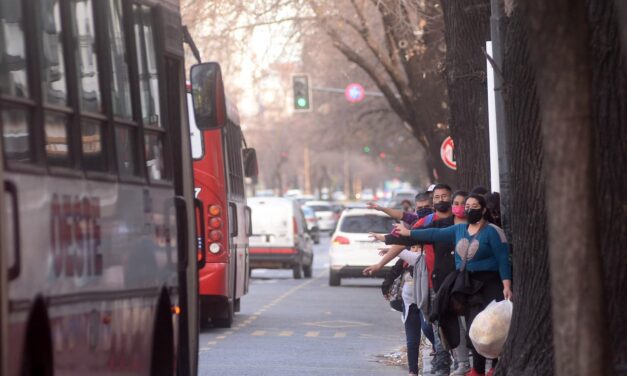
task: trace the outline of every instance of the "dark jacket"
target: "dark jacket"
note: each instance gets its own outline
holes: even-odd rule
[[[433,245],[435,257],[433,272],[431,277],[433,284],[433,289],[437,292],[447,276],[456,269],[454,253],[455,245],[453,242],[438,242]],[[395,244],[400,245],[404,245],[408,247],[420,243],[409,237],[402,237],[391,235],[385,235],[385,243],[388,245]],[[422,228],[444,228],[454,225],[454,216],[450,216],[433,222]]]

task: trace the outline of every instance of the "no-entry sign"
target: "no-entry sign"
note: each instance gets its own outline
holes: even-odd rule
[[[441,158],[444,164],[449,168],[456,171],[456,162],[454,158],[454,142],[450,136],[443,141],[441,145],[440,152]]]
[[[350,83],[345,89],[345,96],[348,101],[352,103],[354,103],[359,102],[363,100],[365,96],[365,90],[363,86],[361,84],[357,83]]]

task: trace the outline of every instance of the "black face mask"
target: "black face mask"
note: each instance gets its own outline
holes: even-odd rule
[[[418,209],[415,213],[417,214],[418,218],[422,218],[432,213],[433,212],[432,208],[428,207]]]
[[[474,224],[480,221],[483,216],[483,209],[479,208],[477,209],[469,209],[465,210],[465,212],[467,219],[468,223],[473,224]]]
[[[436,211],[444,213],[448,212],[451,208],[451,202],[443,201],[441,201],[433,205]]]

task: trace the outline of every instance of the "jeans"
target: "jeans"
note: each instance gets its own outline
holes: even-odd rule
[[[420,310],[418,310],[420,316],[422,332],[432,345],[433,346],[435,346],[435,342],[434,333],[432,325],[427,322],[424,318],[424,316]]]
[[[433,325],[434,337],[435,341],[434,343],[436,355],[435,356],[434,367],[436,371],[443,370],[448,374],[450,370],[451,362],[451,358],[449,353],[444,347],[440,339],[439,326],[437,322],[434,322]],[[433,306],[436,294],[434,290],[430,290],[431,305]]]
[[[422,316],[416,304],[411,304],[404,324],[405,328],[407,347],[407,355],[409,370],[410,373],[418,374],[419,351],[421,335],[421,321]]]
[[[466,326],[465,318],[461,317],[459,318],[460,334],[460,342],[458,346],[453,351],[454,358],[456,365],[460,363],[469,363],[468,348],[466,342],[468,333]]]

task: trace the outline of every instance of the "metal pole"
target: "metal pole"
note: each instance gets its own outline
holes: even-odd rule
[[[494,74],[495,102],[498,152],[501,214],[502,226],[508,238],[511,239],[511,231],[509,214],[511,209],[509,162],[507,142],[508,139],[503,94],[503,77],[498,74]],[[502,72],[503,62],[503,39],[506,19],[505,18],[503,6],[503,0],[491,0],[491,24],[492,56],[493,60]]]

